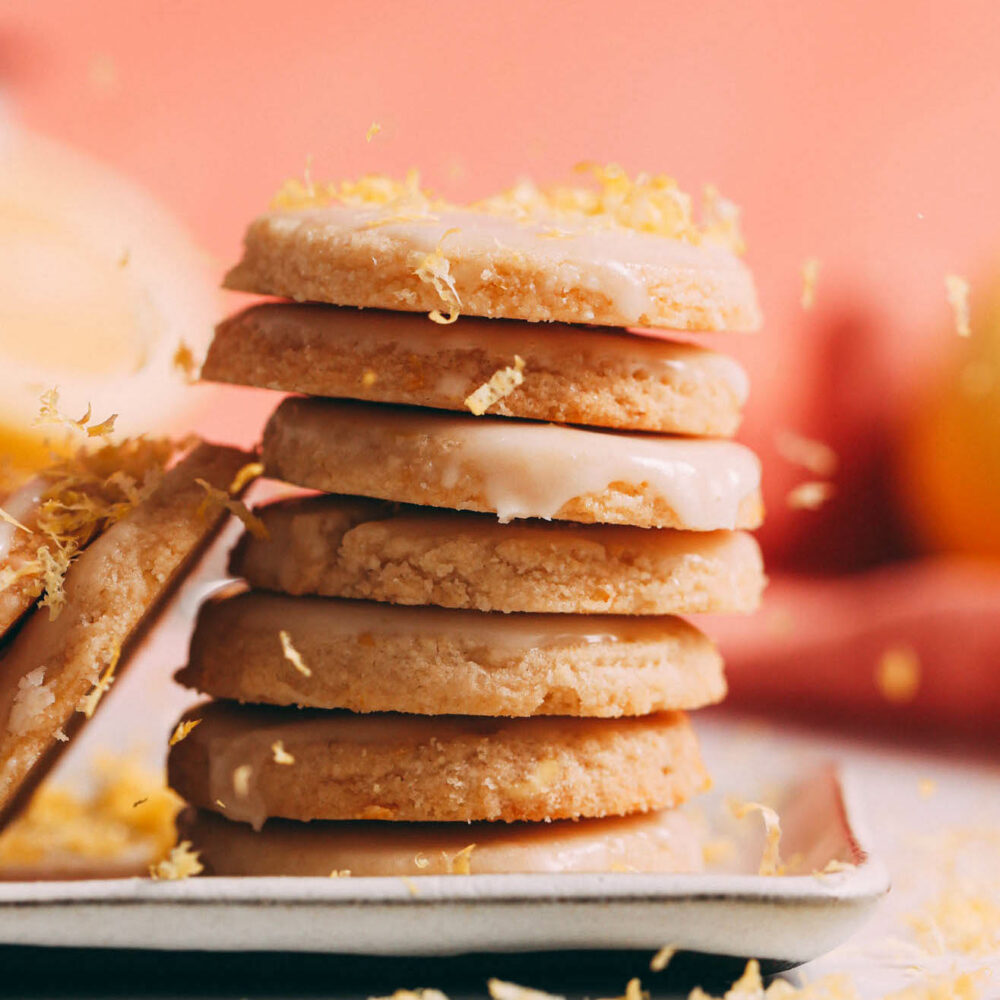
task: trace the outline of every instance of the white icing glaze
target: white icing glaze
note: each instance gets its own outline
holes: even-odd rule
[[[644,317],[655,315],[651,292],[666,270],[691,273],[710,272],[719,294],[726,296],[726,284],[735,286],[735,297],[743,297],[750,278],[745,267],[729,249],[712,245],[695,246],[684,241],[615,226],[603,225],[593,220],[527,221],[469,210],[448,209],[411,221],[392,220],[392,212],[377,206],[354,207],[337,205],[322,208],[271,213],[267,218],[274,231],[289,233],[299,230],[355,241],[365,240],[374,246],[403,246],[417,258],[439,250],[450,259],[471,259],[489,269],[490,263],[520,259],[551,276],[551,281],[566,292],[576,287],[600,293],[608,299],[627,324],[639,325]],[[559,236],[550,235],[557,228]]]
[[[218,873],[235,874],[242,862],[251,866],[248,873],[312,873],[326,875],[333,871],[349,871],[352,876],[414,876],[452,873],[456,854],[472,844],[476,845],[468,858],[472,874],[527,872],[673,871],[701,869],[701,849],[693,823],[681,810],[665,810],[636,816],[543,823],[413,823],[268,821],[260,833],[205,812],[183,820],[184,836],[192,838]]]
[[[336,598],[290,596],[253,591],[210,601],[203,613],[211,614],[218,627],[245,632],[263,632],[273,637],[285,629],[294,639],[300,635],[322,636],[324,640],[362,635],[429,637],[437,636],[461,643],[499,649],[512,656],[539,648],[638,642],[658,642],[688,629],[677,618],[662,616],[575,615],[484,612],[419,606],[414,607]]]
[[[603,492],[613,483],[642,486],[669,506],[689,529],[702,530],[737,527],[740,508],[760,488],[760,463],[752,451],[735,442],[634,434],[487,417],[478,417],[341,401],[289,400],[278,410],[275,419],[289,421],[290,426],[309,424],[316,433],[345,439],[359,462],[371,463],[373,453],[422,436],[431,441],[431,457],[419,478],[451,490],[471,476],[480,481],[485,501],[503,523],[518,518],[551,519],[569,500]]]
[[[22,524],[29,520],[39,504],[44,486],[44,481],[35,478],[11,495],[0,500],[0,505],[6,513]],[[20,530],[8,522],[0,519],[0,563],[4,562],[8,557],[15,533]]]

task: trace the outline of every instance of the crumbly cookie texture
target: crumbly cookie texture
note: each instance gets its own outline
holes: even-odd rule
[[[326,598],[294,597],[262,592],[237,592],[212,599],[202,607],[192,640],[188,664],[178,675],[178,681],[213,697],[255,703],[372,712],[506,716],[559,715],[611,717],[699,707],[720,701],[726,692],[721,659],[710,641],[694,627],[675,617],[627,618],[609,616],[505,615],[422,607],[414,608]],[[288,643],[299,657],[288,658]]]
[[[630,434],[366,403],[293,397],[285,400],[270,418],[263,435],[262,458],[268,475],[307,488],[441,508],[495,513],[501,521],[534,518],[698,530],[753,528],[761,521],[760,463],[752,451],[734,442]]]
[[[704,224],[693,221],[690,200],[667,178],[628,179],[622,171],[599,171],[600,191],[569,187],[544,192],[530,185],[468,207],[431,200],[412,183],[396,184],[383,178],[367,178],[358,183],[337,185],[293,184],[278,196],[274,210],[252,222],[245,236],[243,258],[226,277],[226,288],[308,301],[429,313],[442,323],[463,315],[627,327],[643,326],[685,330],[754,330],[761,320],[751,275],[736,253],[741,247],[731,205],[714,197]]]
[[[588,330],[557,323],[545,326],[462,317],[452,325],[440,326],[419,314],[337,308],[313,304],[266,303],[244,310],[218,325],[202,371],[203,379],[315,395],[467,411],[471,395],[521,358],[522,380],[488,407],[489,414],[591,426],[708,436],[731,436],[737,429],[747,393],[746,375],[735,360],[691,345],[603,329]]]
[[[170,784],[190,804],[260,828],[268,818],[467,822],[476,820],[531,821],[622,815],[676,806],[706,787],[708,781],[694,734],[684,713],[664,713],[634,718],[592,720],[555,717],[504,720],[458,716],[356,715],[352,713],[242,706],[216,702],[195,707],[185,717],[203,720],[186,739],[172,746],[167,767]],[[292,761],[276,759],[275,745]]]
[[[759,545],[743,532],[688,532],[519,520],[504,526],[488,515],[424,509],[359,498],[326,496],[280,501],[256,509],[271,535],[268,542],[245,535],[232,554],[230,570],[256,587],[289,593],[361,598],[407,605],[429,604],[484,611],[643,615],[750,612],[758,606],[765,581]]]
[[[426,875],[633,871],[652,872],[695,872],[703,868],[702,845],[695,825],[682,810],[662,810],[634,816],[562,821],[546,824],[480,822],[471,824],[294,821],[270,819],[259,832],[206,810],[186,810],[178,819],[179,837],[192,843],[210,875],[227,876],[409,877]]]
[[[11,817],[43,775],[66,738],[84,718],[90,716],[124,663],[128,642],[169,591],[183,569],[211,537],[221,521],[223,508],[204,505],[206,494],[198,479],[225,490],[249,457],[237,449],[202,444],[167,473],[153,492],[83,552],[65,577],[65,602],[57,619],[38,612],[26,622],[0,658],[0,822]]]

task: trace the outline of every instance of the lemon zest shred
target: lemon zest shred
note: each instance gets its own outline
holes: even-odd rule
[[[768,876],[776,876],[784,874],[785,868],[780,857],[780,843],[782,832],[780,818],[776,810],[766,805],[756,802],[744,802],[733,800],[728,803],[730,811],[736,819],[743,819],[752,812],[759,812],[763,821],[765,836],[765,845],[757,874]]]
[[[192,850],[192,845],[190,841],[182,841],[172,849],[167,858],[150,867],[149,872],[150,878],[154,880],[182,880],[199,874],[205,870],[200,861],[200,852]]]
[[[382,126],[377,122],[373,121],[371,125],[368,128],[365,135],[366,142],[370,143],[374,137],[382,131]]]
[[[195,719],[191,720],[183,720],[178,723],[169,740],[169,746],[173,747],[187,738],[194,729],[201,723],[202,719]]]
[[[33,530],[27,527],[1,507],[0,508],[0,520],[10,525],[16,530],[20,530],[25,532],[30,535],[34,534]]]
[[[244,465],[238,470],[228,488],[228,492],[234,496],[244,490],[248,484],[264,474],[265,468],[262,462],[252,462]]]
[[[909,646],[892,646],[883,651],[876,666],[875,683],[883,698],[891,703],[902,704],[912,701],[918,693],[921,677],[921,665],[916,652]]]
[[[121,651],[120,647],[116,647],[106,668],[89,693],[81,698],[76,709],[88,719],[92,718],[97,706],[104,695],[110,688],[115,679],[115,673],[120,657]]]
[[[295,759],[293,755],[285,750],[283,741],[276,740],[271,747],[273,761],[280,765],[291,765],[295,763]]]
[[[224,508],[239,519],[254,537],[265,541],[270,539],[269,531],[263,521],[256,515],[240,500],[231,496],[228,491],[218,488],[199,477],[194,481],[205,491],[206,495],[199,508],[200,515],[204,516],[210,506],[214,505]]]
[[[960,337],[971,337],[969,296],[970,298],[970,285],[967,279],[955,274],[947,274],[944,279],[947,301],[953,312],[954,316],[955,331]]]
[[[304,661],[301,655],[294,646],[289,633],[284,630],[279,630],[279,638],[282,648],[283,655],[299,673],[308,678],[312,676],[312,671]]]
[[[802,309],[807,311],[812,309],[815,304],[816,290],[820,267],[819,259],[812,257],[804,260],[801,269],[802,278],[801,305]]]
[[[832,483],[814,480],[798,484],[786,494],[786,504],[790,509],[816,511],[831,499],[835,491]]]
[[[665,945],[658,950],[650,961],[650,970],[656,972],[660,972],[666,969],[672,959],[679,949],[674,945]]]
[[[484,383],[465,398],[464,404],[475,416],[481,416],[492,406],[509,395],[524,382],[525,361],[519,355],[515,355],[513,365],[498,370]]]

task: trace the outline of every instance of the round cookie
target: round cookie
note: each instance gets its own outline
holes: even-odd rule
[[[495,513],[503,523],[523,517],[696,530],[756,528],[762,517],[759,458],[736,442],[641,435],[366,403],[292,397],[281,403],[266,425],[261,454],[268,475],[301,486],[333,493],[353,494],[434,507]]]
[[[599,720],[558,717],[499,719],[463,716],[359,715],[346,712],[246,706],[213,701],[190,709],[183,719],[201,722],[169,751],[169,784],[190,804],[260,828],[266,819],[327,820],[362,819],[459,822],[479,820],[532,821],[626,814],[676,806],[707,786],[708,780],[690,723],[682,712]]]
[[[594,872],[694,872],[702,870],[702,848],[693,822],[680,810],[665,810],[625,817],[557,821],[547,824],[478,822],[474,824],[347,822],[268,820],[260,831],[205,810],[185,810],[178,819],[178,837],[191,842],[208,874],[219,876],[381,876],[410,877],[423,875]]]
[[[504,716],[559,715],[609,717],[696,708],[723,700],[726,691],[721,659],[709,639],[682,619],[481,613],[429,607],[414,608],[326,598],[295,597],[230,588],[202,605],[191,643],[188,665],[176,675],[180,683],[213,697],[255,703],[370,712]]]
[[[699,331],[754,330],[761,322],[751,272],[731,250],[719,245],[693,243],[587,219],[529,220],[461,208],[447,208],[404,221],[392,206],[340,206],[271,211],[253,221],[245,234],[242,260],[226,275],[225,288],[330,304],[428,313],[434,310],[494,318]]]
[[[706,436],[731,436],[738,427],[748,388],[746,375],[735,360],[695,346],[608,330],[590,330],[558,324],[546,326],[463,317],[450,326],[435,325],[419,314],[338,308],[313,304],[265,303],[246,309],[218,325],[201,373],[203,379],[305,394],[466,411],[466,399],[496,373],[523,359],[524,382],[488,408],[492,414],[572,424]]]
[[[19,810],[77,728],[93,712],[117,671],[124,670],[130,650],[145,624],[221,524],[225,509],[216,505],[205,506],[206,491],[195,481],[201,479],[224,492],[250,456],[236,449],[202,444],[164,475],[153,492],[90,544],[71,566],[64,582],[65,601],[57,618],[40,609],[28,618],[0,656],[0,827]]]
[[[383,501],[330,495],[280,501],[256,509],[271,534],[268,542],[245,534],[233,552],[229,570],[257,587],[289,593],[361,598],[407,605],[436,605],[485,611],[644,615],[750,612],[758,606],[765,580],[759,546],[751,536],[740,532],[687,532],[614,526],[522,521],[502,525],[489,515],[397,506]]]

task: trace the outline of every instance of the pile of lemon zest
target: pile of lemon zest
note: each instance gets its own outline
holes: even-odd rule
[[[172,367],[181,374],[187,384],[192,384],[197,381],[199,366],[192,350],[186,342],[181,339],[172,357]]]
[[[807,258],[802,265],[802,280],[801,307],[805,310],[810,310],[815,303],[816,286],[821,262],[816,258]]]
[[[277,740],[271,745],[272,754],[272,758],[275,763],[282,765],[291,765],[295,763],[295,759],[293,755],[285,750],[283,741]]]
[[[85,715],[88,719],[92,717],[102,697],[110,688],[115,679],[115,673],[121,653],[120,647],[116,647],[106,668],[89,693],[81,698],[76,709]]]
[[[883,698],[892,703],[903,704],[910,702],[916,697],[920,686],[921,670],[920,662],[915,651],[908,646],[892,646],[883,651],[877,663],[875,674],[875,683]]]
[[[375,136],[382,131],[382,126],[378,123],[373,121],[367,130],[365,136],[366,142],[370,143]]]
[[[829,478],[836,472],[839,462],[838,456],[835,450],[825,443],[807,437],[789,429],[780,429],[774,436],[775,447],[781,457],[790,463],[802,467],[817,476]]]
[[[194,719],[192,720],[183,720],[178,723],[169,740],[169,746],[173,747],[182,741],[201,723],[202,719]]]
[[[62,412],[59,407],[59,391],[56,386],[41,394],[39,413],[34,422],[34,426],[61,426],[87,433],[87,437],[108,436],[113,430],[118,414],[113,414],[98,424],[91,424],[92,408],[89,404],[84,415],[78,419],[73,419]]]
[[[765,846],[759,866],[758,875],[775,876],[783,874],[785,869],[780,856],[781,824],[779,815],[772,807],[756,802],[729,801],[728,806],[735,819],[743,819],[752,812],[759,812],[763,821],[765,834]]]
[[[487,983],[489,995],[493,1000],[563,1000],[558,995],[552,994],[494,978],[490,978]]]
[[[11,515],[0,506],[0,520],[10,525],[16,530],[20,530],[30,535],[35,533],[31,529],[27,527]]]
[[[418,852],[414,857],[414,864],[417,869],[426,869],[430,863],[429,859],[421,852]]]
[[[195,482],[205,490],[206,495],[199,509],[200,515],[204,516],[210,505],[217,505],[227,510],[239,519],[254,537],[263,540],[269,540],[270,536],[267,528],[263,521],[253,513],[249,509],[242,501],[233,497],[225,490],[219,489],[201,478],[196,478]]]
[[[90,860],[115,858],[141,849],[150,860],[162,858],[175,842],[174,819],[181,805],[180,800],[164,784],[160,775],[150,772],[133,757],[101,757],[94,764],[95,778],[93,782],[75,782],[72,786],[51,782],[44,783],[32,798],[27,808],[0,835],[0,871],[27,864],[62,863],[68,857]],[[145,809],[135,810],[136,801],[145,798]],[[89,787],[88,795],[80,795],[79,787]]]
[[[481,416],[491,407],[514,391],[524,380],[524,361],[519,355],[515,355],[513,365],[497,370],[488,381],[481,385],[464,399],[464,404],[475,416]]]
[[[303,179],[291,178],[284,183],[272,200],[271,209],[297,210],[319,208],[335,204],[357,207],[383,208],[390,212],[403,212],[422,215],[438,202],[420,187],[419,171],[409,170],[402,181],[382,175],[370,174],[353,181],[327,182],[316,182],[312,179],[308,162]]]
[[[667,945],[660,948],[653,957],[650,962],[650,970],[654,972],[660,972],[666,969],[672,959],[679,949],[674,945]]]
[[[835,491],[832,483],[820,481],[809,481],[798,484],[786,494],[786,504],[790,509],[816,511],[831,499]]]
[[[462,875],[467,875],[471,874],[471,856],[477,844],[471,843],[451,857],[447,852],[442,851],[442,859],[444,862],[446,870],[449,874]]]
[[[334,869],[329,874],[328,878],[334,878],[351,877],[351,869],[344,869],[340,870]]]
[[[966,337],[971,336],[969,297],[970,297],[970,285],[966,279],[958,275],[948,273],[944,280],[947,300],[954,314],[955,331],[959,336]]]
[[[238,470],[228,488],[228,492],[232,495],[236,495],[243,491],[248,484],[264,474],[265,468],[262,462],[252,462],[244,465]]]
[[[954,953],[970,956],[985,956],[1000,953],[1000,899],[990,897],[981,892],[971,891],[960,885],[950,886],[915,913],[907,916],[905,920],[926,952],[941,954]]]
[[[182,841],[170,851],[169,856],[154,865],[150,866],[149,873],[151,880],[180,880],[200,874],[204,869],[199,859],[200,855],[198,851],[193,851],[191,841]]]
[[[248,798],[250,793],[250,780],[252,775],[253,769],[250,764],[244,764],[236,767],[232,774],[232,784],[234,792],[239,798],[244,799]]]
[[[284,656],[293,666],[299,673],[308,678],[312,676],[312,671],[305,663],[301,655],[294,646],[289,633],[284,630],[280,630],[278,634]]]

